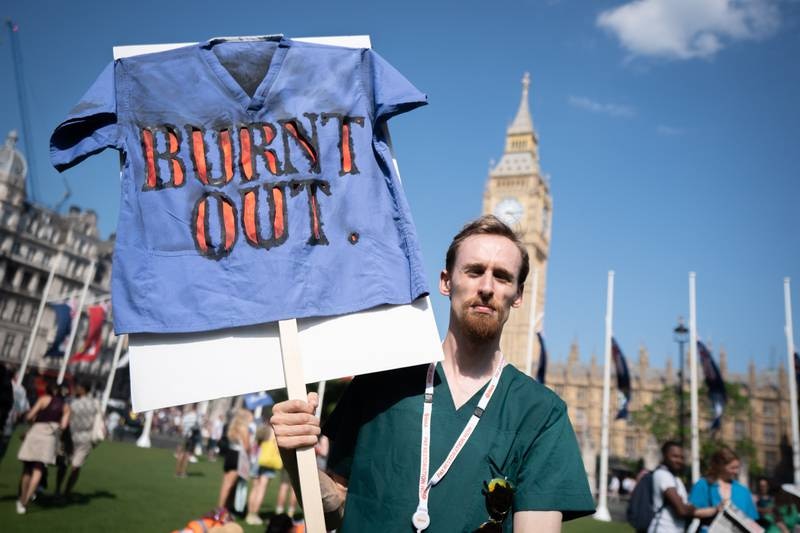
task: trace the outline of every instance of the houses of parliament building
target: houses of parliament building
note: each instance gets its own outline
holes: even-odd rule
[[[506,131],[505,148],[499,162],[490,169],[483,199],[483,212],[495,214],[519,233],[531,259],[531,276],[525,287],[522,307],[513,311],[506,325],[500,348],[519,369],[530,373],[539,357],[539,343],[530,341],[537,330],[544,311],[553,204],[549,182],[541,170],[539,160],[539,141],[529,109],[530,77],[526,74],[522,81],[522,96],[516,115]],[[754,459],[766,475],[772,475],[786,453],[780,450],[789,441],[790,424],[788,382],[785,369],[757,371],[752,363],[746,375],[728,373],[725,349],[720,351],[720,370],[726,382],[740,384],[740,392],[749,401],[750,411],[735,419],[723,418],[721,439],[732,446],[745,437],[751,439],[756,451]],[[565,360],[556,360],[550,355],[545,383],[568,404],[570,417],[582,449],[587,472],[592,476],[600,449],[603,367],[594,353],[588,363],[581,356],[578,345],[573,343]],[[678,386],[678,374],[668,357],[666,368],[651,368],[647,348],[640,347],[638,357],[628,360],[632,389],[631,412],[653,401],[665,388]],[[653,468],[659,459],[659,446],[645,429],[623,419],[610,423],[609,453],[612,458],[643,459],[648,467]],[[700,420],[701,428],[708,428],[710,413],[702,413]],[[688,376],[683,389],[688,391]]]

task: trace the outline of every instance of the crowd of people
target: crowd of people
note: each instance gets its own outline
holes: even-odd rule
[[[728,513],[748,531],[764,531],[768,533],[789,533],[800,521],[794,496],[782,490],[775,490],[766,478],[758,479],[755,494],[738,480],[742,463],[737,454],[727,446],[721,446],[709,457],[706,472],[687,490],[682,478],[685,470],[685,452],[681,444],[675,441],[667,441],[662,446],[662,461],[655,470],[639,477],[629,503],[628,518],[636,527],[637,510],[631,507],[644,504],[649,507],[648,523],[638,530],[649,533],[706,532],[714,520],[724,511]],[[639,500],[636,496],[639,484],[649,484],[642,493],[650,498]]]
[[[81,470],[95,445],[102,439],[97,434],[99,423],[103,430],[102,438],[113,438],[114,428],[119,427],[124,417],[113,409],[104,418],[99,400],[92,395],[88,384],[80,381],[59,385],[51,378],[26,389],[4,365],[0,365],[0,460],[4,456],[15,431],[22,429],[22,441],[17,454],[21,469],[16,507],[17,514],[25,514],[31,502],[50,485],[48,472],[54,467],[55,478],[52,488],[56,497],[68,500],[77,484]],[[273,432],[263,416],[256,420],[252,411],[240,408],[207,416],[193,404],[156,411],[153,421],[153,433],[178,440],[176,455],[176,478],[186,478],[189,463],[196,463],[202,456],[212,463],[221,458],[222,468],[220,488],[214,512],[199,520],[227,523],[233,514],[241,514],[249,525],[262,525],[264,521],[260,512],[270,482],[275,479],[280,483],[275,504],[275,515],[270,526],[275,531],[290,531],[298,506],[294,491],[285,473]]]
[[[27,390],[5,366],[0,363],[0,425],[3,429],[0,444],[0,460],[4,456],[16,427],[20,424],[27,423],[17,457],[22,465],[16,508],[17,514],[25,514],[29,504],[47,484],[48,466],[56,466],[55,493],[66,498],[70,496],[78,480],[81,469],[92,451],[93,446],[106,435],[99,401],[88,394],[89,386],[82,382],[75,382],[71,387],[57,385],[54,380],[46,380],[41,391]],[[33,402],[28,400],[33,394]]]
[[[154,415],[154,432],[179,439],[175,455],[176,459],[176,478],[188,478],[189,464],[196,463],[204,455],[210,462],[216,462],[219,456],[222,464],[222,475],[215,509],[243,515],[246,523],[250,525],[261,525],[265,522],[260,512],[269,485],[273,479],[279,483],[276,500],[274,505],[275,515],[283,515],[293,518],[298,509],[297,499],[283,466],[274,434],[269,424],[265,422],[269,415],[269,410],[257,418],[253,411],[242,408],[234,409],[227,413],[214,413],[210,416],[197,410],[194,404],[157,411]],[[317,448],[319,458],[322,463],[327,452],[325,440]]]

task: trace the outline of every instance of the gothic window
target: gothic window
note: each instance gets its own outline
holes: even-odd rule
[[[776,415],[776,407],[774,403],[770,401],[764,401],[763,404],[763,415],[771,417]]]
[[[739,440],[745,437],[746,427],[746,423],[742,420],[735,420],[734,427],[735,439]]]
[[[547,235],[549,229],[550,213],[548,205],[544,205],[542,211],[542,215],[541,226],[543,235]]]
[[[16,275],[18,269],[16,265],[9,264],[6,269],[4,278],[3,283],[9,285],[13,284],[13,281]]]
[[[1,356],[8,358],[11,354],[15,340],[15,335],[8,333],[5,337],[0,355]]]
[[[21,283],[20,288],[24,291],[28,291],[33,276],[31,272],[23,272],[23,274]]]
[[[765,466],[767,470],[771,470],[777,465],[778,461],[778,455],[775,451],[769,450],[765,452],[764,456],[765,458]]]
[[[107,266],[102,262],[98,262],[96,266],[94,277],[94,284],[102,284],[105,277]]]
[[[17,323],[21,322],[21,318],[24,310],[24,306],[21,302],[17,302],[17,304],[14,308],[11,315],[11,321]]]
[[[625,436],[625,450],[626,456],[631,458],[636,456],[636,440],[634,436]]]
[[[4,298],[0,304],[0,319],[5,319],[8,310],[16,303],[14,301],[8,298]]]
[[[777,443],[777,435],[776,428],[775,424],[771,423],[764,423],[762,428],[762,432],[763,440],[768,443]]]

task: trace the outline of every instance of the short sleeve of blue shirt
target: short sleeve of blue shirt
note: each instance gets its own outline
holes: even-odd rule
[[[119,134],[117,124],[117,102],[114,76],[115,62],[110,62],[62,123],[53,132],[50,143],[51,159],[55,167],[60,171],[70,168],[88,157],[109,147],[117,147]]]
[[[365,50],[363,55],[362,66],[365,85],[365,91],[372,99],[375,121],[386,120],[394,116],[411,110],[427,103],[427,97],[413,85],[398,71],[377,53],[371,50]]]

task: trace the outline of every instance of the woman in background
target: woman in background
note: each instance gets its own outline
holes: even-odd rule
[[[51,382],[46,385],[46,391],[35,403],[33,407],[26,416],[26,420],[32,424],[26,434],[17,456],[19,460],[23,462],[23,472],[20,484],[20,496],[16,503],[17,514],[25,514],[27,506],[38,486],[47,465],[52,465],[56,463],[57,448],[61,432],[68,427],[70,411],[62,396],[58,395],[58,386]]]
[[[752,494],[747,487],[738,482],[737,478],[741,464],[739,458],[730,448],[723,446],[711,456],[710,463],[706,477],[699,479],[692,488],[690,496],[690,503],[699,508],[718,507],[722,502],[723,505],[730,503],[754,521],[758,519],[758,513],[753,502]],[[708,531],[704,524],[700,531]],[[706,519],[709,524],[713,516]]]
[[[243,409],[238,409],[234,415],[229,425],[227,433],[228,445],[224,453],[223,475],[218,502],[218,507],[225,507],[232,489],[239,477],[247,479],[249,475],[249,452],[251,444],[249,427],[253,420],[253,416],[250,411]]]

